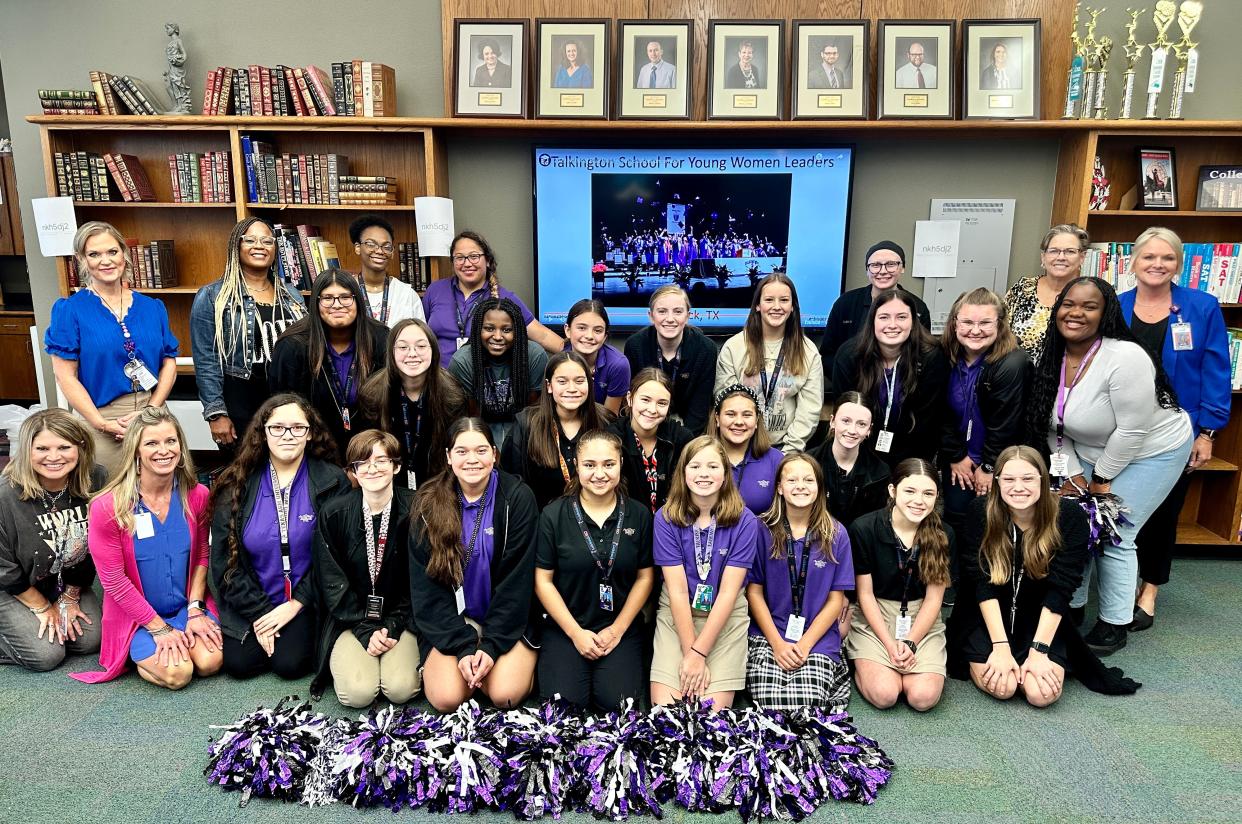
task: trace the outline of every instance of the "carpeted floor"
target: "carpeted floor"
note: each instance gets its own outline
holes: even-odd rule
[[[813,821],[953,822],[1242,822],[1242,655],[1238,642],[1238,605],[1242,603],[1242,562],[1182,559],[1175,564],[1173,584],[1163,593],[1155,629],[1131,637],[1130,645],[1109,660],[1145,684],[1135,697],[1097,697],[1071,680],[1061,702],[1050,710],[1036,711],[1019,702],[998,703],[984,697],[966,682],[949,681],[942,704],[923,716],[903,706],[879,713],[856,696],[851,706],[860,729],[880,742],[897,762],[895,777],[874,806],[838,805],[821,809]],[[242,713],[306,688],[268,676],[243,683],[220,677],[194,684],[180,693],[163,693],[131,674],[111,684],[89,686],[68,678],[65,672],[94,668],[91,659],[76,659],[56,673],[30,674],[11,666],[0,667],[0,822],[159,822],[351,822],[363,816],[387,821],[388,810],[364,812],[341,806],[315,809],[257,801],[239,810],[236,796],[206,785],[201,773],[212,723],[226,723]],[[693,815],[669,804],[665,820],[677,822],[722,818]],[[344,715],[329,692],[319,707]],[[590,820],[587,816],[568,815],[573,824]]]

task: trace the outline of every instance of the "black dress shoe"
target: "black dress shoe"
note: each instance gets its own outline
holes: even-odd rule
[[[1125,646],[1127,642],[1127,630],[1125,626],[1114,625],[1099,619],[1095,626],[1083,639],[1098,656],[1105,656],[1110,655]]]
[[[1069,607],[1069,616],[1076,627],[1081,627],[1085,620],[1085,606],[1081,607]]]
[[[1154,625],[1154,615],[1148,613],[1140,607],[1136,606],[1133,615],[1133,620],[1128,627],[1129,631],[1139,632],[1149,629]]]

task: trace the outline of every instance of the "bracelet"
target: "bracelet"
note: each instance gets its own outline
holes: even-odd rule
[[[1002,640],[1000,641],[994,641],[992,642],[992,646],[994,646],[1002,644],[1008,645],[1010,641],[1006,640]]]
[[[705,659],[707,658],[707,655],[698,650],[691,645],[690,650],[696,653]]]
[[[152,637],[159,637],[173,633],[173,626],[166,624],[163,627],[149,631]]]
[[[71,603],[76,605],[80,603],[80,596],[76,598],[70,596],[66,593],[62,593],[57,600],[64,602]]]
[[[35,615],[41,615],[47,612],[52,608],[53,604],[49,601],[46,605],[41,608],[29,608],[31,612]]]

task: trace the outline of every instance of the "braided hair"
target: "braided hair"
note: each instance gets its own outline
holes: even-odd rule
[[[527,331],[520,307],[510,299],[491,296],[480,299],[472,311],[469,343],[471,350],[471,370],[474,378],[472,394],[484,420],[491,422],[510,420],[525,404],[529,374],[527,351]],[[514,335],[513,344],[503,358],[511,369],[507,395],[503,398],[491,397],[487,391],[487,376],[488,358],[482,338],[483,319],[488,311],[501,311],[508,315],[513,325]]]
[[[1042,451],[1047,449],[1047,437],[1049,422],[1060,386],[1060,371],[1065,352],[1065,343],[1057,324],[1057,318],[1065,297],[1071,289],[1080,284],[1090,284],[1100,292],[1103,300],[1102,313],[1098,333],[1103,337],[1136,343],[1155,368],[1155,398],[1159,406],[1166,409],[1178,409],[1178,400],[1160,361],[1152,356],[1137,340],[1126,323],[1115,291],[1106,281],[1097,277],[1083,276],[1070,281],[1059,294],[1050,312],[1047,330],[1033,379],[1028,414],[1028,440]]]

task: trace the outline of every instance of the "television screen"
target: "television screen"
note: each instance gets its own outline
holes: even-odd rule
[[[797,285],[804,327],[821,328],[842,287],[853,156],[852,147],[705,149],[568,148],[534,147],[536,263],[539,318],[555,328],[563,323],[573,302],[588,296],[604,301],[614,328],[632,329],[647,325],[647,304],[654,289],[673,282],[691,294],[694,324],[707,329],[738,329],[744,324],[757,280],[775,271],[786,272]]]

